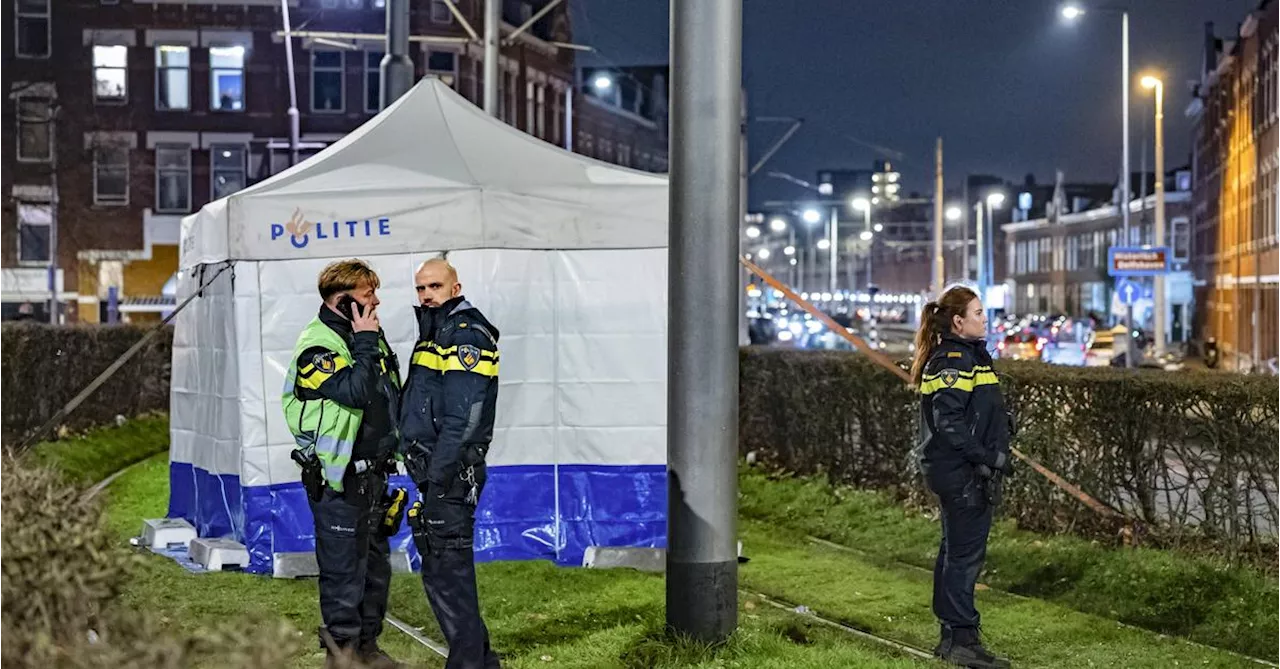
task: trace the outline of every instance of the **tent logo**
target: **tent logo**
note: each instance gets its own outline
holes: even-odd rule
[[[298,207],[293,213],[286,223],[271,223],[270,228],[270,235],[272,242],[288,235],[289,243],[294,247],[300,249],[305,248],[314,240],[356,239],[361,237],[390,236],[390,218],[324,222],[307,221]]]

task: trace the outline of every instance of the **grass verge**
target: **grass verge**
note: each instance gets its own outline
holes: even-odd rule
[[[85,486],[91,485],[128,466],[167,450],[169,445],[169,423],[167,414],[158,414],[134,418],[120,426],[96,429],[85,434],[34,445],[27,455],[35,464],[49,466],[59,470],[72,482]]]
[[[1276,630],[1280,624],[1277,579],[1249,568],[1235,566],[1210,558],[1154,549],[1113,549],[1074,537],[1048,537],[1018,530],[1009,521],[1002,521],[993,529],[982,581],[995,588],[1045,600],[1140,627],[1271,660],[1277,659]],[[746,518],[777,525],[863,550],[871,561],[897,561],[932,570],[939,534],[937,519],[903,508],[881,493],[831,486],[821,479],[772,476],[755,469],[743,469],[740,478],[740,514]]]

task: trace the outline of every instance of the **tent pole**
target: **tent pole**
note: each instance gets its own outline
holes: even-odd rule
[[[668,628],[707,643],[726,640],[737,626],[737,568],[736,529],[738,405],[738,273],[736,253],[739,248],[742,90],[741,56],[742,0],[671,0],[671,162],[668,293],[668,550],[666,560],[666,620]]]

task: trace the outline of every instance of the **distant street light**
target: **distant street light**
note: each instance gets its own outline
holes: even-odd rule
[[[851,205],[855,210],[864,211],[869,209],[871,205],[870,201],[865,198],[860,197],[851,199]]]
[[[989,207],[994,208],[1000,208],[1003,204],[1005,200],[1005,195],[1001,192],[993,192],[987,196],[986,200]]]
[[[830,247],[830,240],[826,238],[822,238],[817,241],[816,245],[817,249],[822,250],[828,250]]]
[[[747,237],[750,239],[755,239],[761,236],[761,231],[758,227],[754,226],[747,227],[745,232]]]
[[[794,246],[789,245],[784,248],[783,252],[785,256],[790,256],[794,255],[796,250]]]
[[[880,223],[876,223],[873,227],[874,232],[878,233],[883,231],[884,226]]]
[[[957,221],[961,219],[963,215],[963,211],[961,207],[952,205],[946,209],[945,216],[948,221]]]
[[[767,260],[770,256],[770,252],[768,248],[760,248],[757,253],[758,257],[763,260]]]
[[[611,88],[613,84],[613,80],[609,75],[601,74],[594,77],[593,84],[594,88],[598,91],[605,91]]]
[[[815,224],[821,221],[821,213],[816,209],[811,208],[804,210],[802,216],[804,221],[809,224]]]
[[[874,236],[873,232],[864,230],[860,235],[860,238],[864,241],[871,241]]]
[[[1085,14],[1084,9],[1077,5],[1073,4],[1066,4],[1061,9],[1061,13],[1062,17],[1068,20],[1074,20]]]
[[[785,219],[778,217],[776,217],[770,220],[770,229],[775,232],[781,232],[787,229],[787,223]]]

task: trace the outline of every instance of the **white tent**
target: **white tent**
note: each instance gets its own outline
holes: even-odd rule
[[[412,273],[420,261],[444,251],[458,268],[464,293],[500,329],[501,371],[495,437],[476,529],[477,559],[549,559],[577,565],[587,546],[664,546],[666,517],[665,444],[667,179],[613,166],[560,150],[489,117],[435,79],[425,79],[382,114],[303,164],[205,207],[182,222],[180,293],[185,297],[209,280],[201,295],[177,318],[173,359],[170,516],[188,518],[201,536],[231,536],[247,545],[251,571],[289,576],[313,566],[313,528],[279,399],[295,338],[320,307],[315,283],[319,270],[334,258],[359,257],[370,261],[382,279],[380,315],[404,373],[414,338]],[[414,553],[404,527],[392,547]]]

